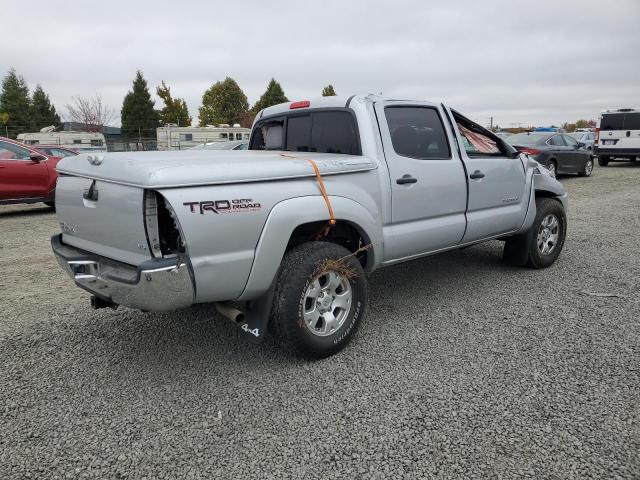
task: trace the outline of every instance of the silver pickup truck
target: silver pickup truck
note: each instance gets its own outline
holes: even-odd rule
[[[89,291],[94,308],[125,306],[146,311],[172,310],[198,303],[213,303],[221,313],[237,323],[245,337],[260,341],[268,328],[292,351],[306,357],[325,357],[346,346],[367,310],[367,271],[492,239],[504,240],[504,257],[510,264],[540,268],[551,266],[562,250],[566,232],[567,196],[561,184],[526,154],[521,154],[492,133],[443,104],[368,96],[326,98],[278,105],[261,111],[254,122],[249,150],[111,153],[70,157],[59,162],[56,207],[62,234],[52,237],[52,247],[59,262],[79,287]]]

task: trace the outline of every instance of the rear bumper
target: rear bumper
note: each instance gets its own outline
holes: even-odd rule
[[[146,311],[158,311],[173,310],[191,305],[194,300],[194,289],[191,274],[185,259],[177,258],[155,259],[149,260],[136,267],[93,254],[62,243],[60,234],[51,238],[52,248],[58,262],[63,269],[74,281],[76,285],[103,300],[117,304]]]
[[[606,155],[615,157],[636,156],[640,156],[640,148],[606,148],[595,146],[593,150],[594,155]]]

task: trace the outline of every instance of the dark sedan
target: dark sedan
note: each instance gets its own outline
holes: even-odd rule
[[[551,132],[530,132],[512,135],[505,140],[520,151],[528,154],[541,164],[547,167],[554,177],[557,174],[577,174],[583,176],[588,176],[592,173],[594,164],[591,152],[585,148],[585,144],[578,141],[566,134]]]

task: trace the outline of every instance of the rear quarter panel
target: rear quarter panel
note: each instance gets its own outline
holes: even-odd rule
[[[158,190],[170,203],[178,218],[182,229],[193,269],[196,286],[196,303],[237,299],[243,293],[254,264],[255,252],[268,218],[275,206],[286,200],[308,196],[321,207],[325,219],[329,218],[325,203],[314,176],[299,179],[166,189]],[[345,197],[351,199],[376,218],[380,218],[377,199],[379,195],[377,170],[364,172],[325,176],[324,181],[329,195]],[[303,209],[298,210],[284,209],[278,213],[289,217],[278,237],[279,247],[271,252],[270,265],[279,265],[289,236],[297,225],[315,220]],[[209,208],[200,209],[201,202],[212,202],[214,211]],[[252,293],[254,297],[262,293],[261,288],[255,288]],[[334,213],[339,220],[342,212],[338,210]],[[233,206],[250,205],[244,208]]]

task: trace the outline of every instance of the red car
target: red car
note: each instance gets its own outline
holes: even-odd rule
[[[0,137],[0,204],[31,203],[44,202],[49,206],[54,207],[55,190],[57,177],[57,173],[55,169],[60,157],[46,155],[30,147],[6,138]]]

